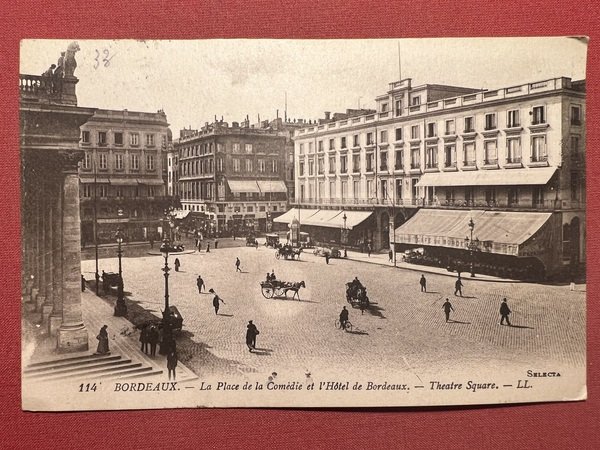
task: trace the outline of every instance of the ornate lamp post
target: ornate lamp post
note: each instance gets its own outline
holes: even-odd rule
[[[346,246],[348,238],[347,221],[347,216],[344,210],[344,214],[342,218],[344,222],[343,224],[342,235],[342,242],[344,245],[344,258],[347,258],[347,251]]]
[[[475,226],[473,219],[471,218],[468,224],[470,231],[470,240],[468,236],[465,239],[465,246],[470,253],[470,265],[471,277],[475,277],[474,264],[475,252],[479,250],[480,242],[478,238],[473,239],[473,233]]]
[[[164,287],[164,296],[165,302],[162,320],[163,332],[163,339],[160,348],[160,354],[164,355],[168,354],[173,342],[171,315],[169,301],[169,286],[168,281],[170,269],[168,265],[168,260],[170,244],[169,238],[165,235],[162,244],[160,248],[160,252],[163,253],[164,261],[164,265],[162,269],[164,273],[165,284]]]
[[[124,300],[124,293],[123,295],[124,287],[122,273],[122,250],[123,234],[120,228],[119,228],[115,236],[118,246],[117,254],[118,258],[118,278],[117,295],[117,299],[114,311],[114,316],[127,316],[127,308],[126,304]]]

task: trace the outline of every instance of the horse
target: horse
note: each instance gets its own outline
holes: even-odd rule
[[[293,299],[297,296],[298,300],[300,300],[299,293],[299,289],[303,287],[305,288],[306,286],[304,281],[300,281],[302,282],[297,282],[289,283],[285,285],[281,286],[281,288],[283,291],[286,298],[287,298],[287,292],[293,290],[294,294],[292,298]]]

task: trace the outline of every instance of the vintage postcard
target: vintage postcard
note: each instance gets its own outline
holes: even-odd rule
[[[179,41],[23,40],[19,57],[22,265],[22,405],[25,410],[50,411],[188,407],[373,407],[486,404],[586,400],[586,37],[541,37],[531,38],[336,40],[215,40]]]

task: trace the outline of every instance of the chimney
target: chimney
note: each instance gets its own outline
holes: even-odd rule
[[[327,111],[325,111],[325,120],[330,120],[331,116],[331,112]]]

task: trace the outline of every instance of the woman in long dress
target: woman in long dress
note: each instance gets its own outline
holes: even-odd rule
[[[96,353],[102,355],[110,353],[109,346],[109,342],[107,330],[107,325],[104,325],[100,330],[98,335],[97,338],[99,341]]]

